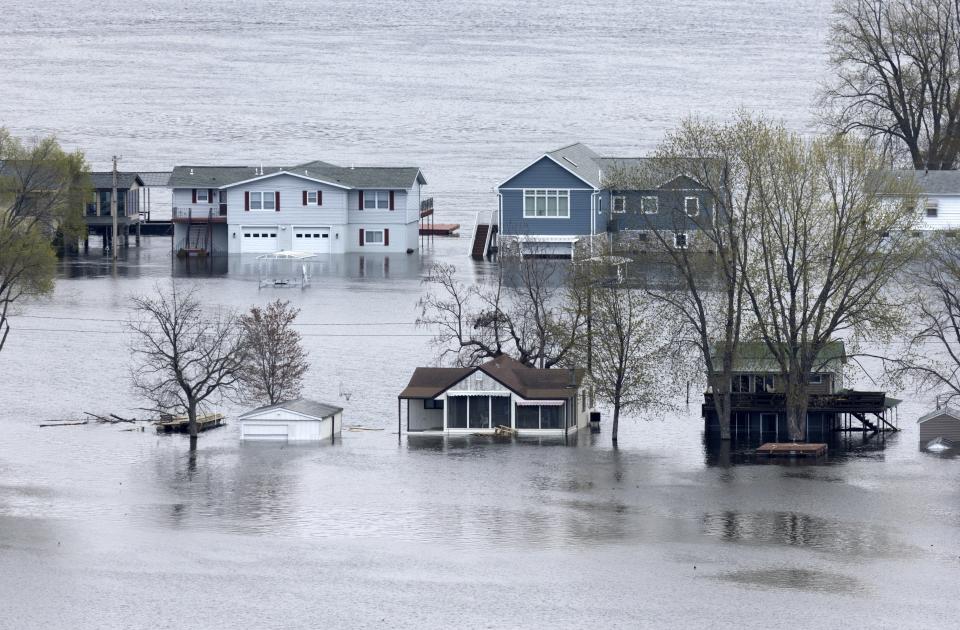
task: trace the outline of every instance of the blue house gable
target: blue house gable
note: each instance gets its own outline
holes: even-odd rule
[[[545,155],[521,171],[499,186],[501,191],[507,189],[542,188],[587,189],[593,190],[594,186],[560,165],[551,157]]]

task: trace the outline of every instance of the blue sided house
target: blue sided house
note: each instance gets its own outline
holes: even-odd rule
[[[627,234],[642,241],[648,240],[651,229],[668,235],[667,245],[685,248],[695,241],[697,226],[712,220],[714,204],[707,188],[690,176],[671,171],[663,161],[652,158],[602,157],[582,143],[575,143],[544,154],[498,185],[498,208],[488,221],[478,221],[473,250],[474,257],[485,255],[492,247],[515,248],[525,255],[572,256],[577,243],[605,244],[614,234]]]

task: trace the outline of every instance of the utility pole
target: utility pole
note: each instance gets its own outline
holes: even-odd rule
[[[117,210],[117,186],[118,182],[117,163],[118,159],[117,156],[113,156],[112,183],[111,206],[112,226],[111,249],[112,260],[116,262],[117,258],[118,225]]]

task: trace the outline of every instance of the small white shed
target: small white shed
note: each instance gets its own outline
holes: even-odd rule
[[[925,415],[918,420],[919,438],[921,448],[930,442],[939,438],[947,441],[947,446],[960,444],[960,410],[948,406],[936,410]]]
[[[332,439],[341,434],[343,408],[301,398],[294,400],[262,407],[245,413],[239,417],[241,440],[264,440],[302,442]]]

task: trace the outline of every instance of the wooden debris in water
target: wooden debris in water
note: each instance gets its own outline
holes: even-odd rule
[[[80,420],[76,421],[58,421],[46,423],[42,423],[37,426],[41,427],[50,427],[67,426],[71,426],[84,425],[89,424],[89,420]]]
[[[189,429],[189,418],[186,416],[176,416],[166,420],[155,422],[156,429],[158,433],[186,433]],[[219,413],[197,415],[197,430],[200,432],[219,427],[224,425],[224,415]]]
[[[818,457],[826,454],[828,449],[827,444],[821,443],[797,443],[766,443],[757,448],[755,452],[759,455],[772,456],[801,457]]]
[[[517,431],[509,426],[503,425],[498,425],[494,431],[494,435],[499,436],[513,437],[517,435]]]

